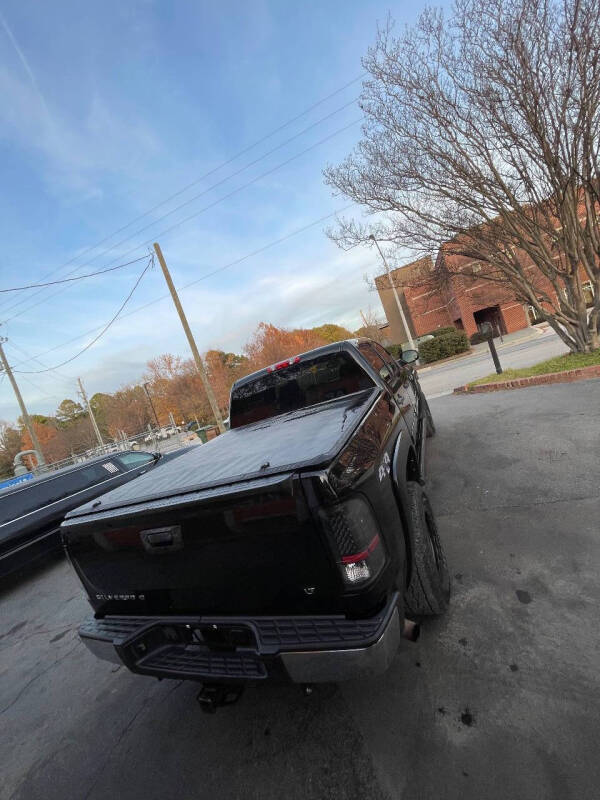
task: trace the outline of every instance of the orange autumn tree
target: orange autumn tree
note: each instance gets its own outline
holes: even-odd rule
[[[40,415],[31,415],[32,423],[44,455],[47,462],[54,462],[70,456],[70,451],[68,445],[60,434],[55,421],[52,418],[44,417]],[[23,450],[35,449],[30,435],[26,428],[23,427],[21,437],[21,444]]]
[[[143,380],[149,384],[149,389],[155,409],[161,425],[169,424],[169,412],[173,413],[175,419],[178,424],[184,419],[190,420],[196,415],[203,418],[207,405],[200,378],[193,361],[170,354],[163,354],[148,362],[148,371],[144,376]]]
[[[300,329],[292,330],[277,327],[269,323],[261,322],[245,347],[245,352],[248,357],[252,370],[257,370],[276,362],[283,360],[298,353],[327,344],[327,340],[315,330]]]
[[[101,403],[103,421],[109,438],[118,438],[121,431],[128,435],[134,435],[144,430],[149,422],[155,425],[151,408],[143,387],[134,385],[125,385],[111,395],[103,397]]]
[[[220,409],[226,417],[228,413],[229,399],[231,387],[234,381],[251,371],[247,357],[231,353],[227,353],[217,350],[210,350],[205,354],[204,362],[208,378],[214,392]]]

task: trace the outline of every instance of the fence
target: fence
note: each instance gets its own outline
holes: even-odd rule
[[[128,437],[123,431],[119,431],[119,436],[103,446],[98,446],[72,455],[63,459],[36,467],[32,470],[34,474],[39,475],[89,460],[98,456],[107,455],[133,449],[148,452],[159,452],[163,454],[188,446],[202,443],[200,438],[192,433],[177,430],[170,434],[167,429],[162,428],[158,430],[151,429]]]

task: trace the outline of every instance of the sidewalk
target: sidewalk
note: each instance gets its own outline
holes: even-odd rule
[[[501,337],[495,337],[494,340],[497,350],[520,343],[536,339],[554,332],[546,322],[541,324],[523,329],[503,336],[501,341]],[[487,341],[471,347],[473,352],[489,351]]]
[[[542,338],[553,334],[554,332],[547,323],[542,323],[534,327],[530,327],[502,336],[502,342],[499,336],[494,339],[496,349],[500,351],[504,349],[515,345]],[[479,344],[471,346],[469,350],[459,354],[427,364],[417,366],[418,374],[424,373],[439,366],[475,355],[489,353],[489,347],[487,341]]]

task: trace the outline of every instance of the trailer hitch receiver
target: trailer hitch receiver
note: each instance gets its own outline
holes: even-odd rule
[[[243,684],[234,684],[230,685],[224,684],[204,684],[197,696],[197,700],[203,712],[211,714],[216,713],[217,708],[236,703],[240,698],[243,692],[244,688]]]

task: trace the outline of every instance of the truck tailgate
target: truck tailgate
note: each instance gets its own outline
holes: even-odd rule
[[[337,568],[318,527],[313,520],[306,503],[300,477],[289,473],[162,499],[66,520],[62,528],[69,555],[85,586],[96,611],[105,614],[286,614],[334,613],[339,609]]]

